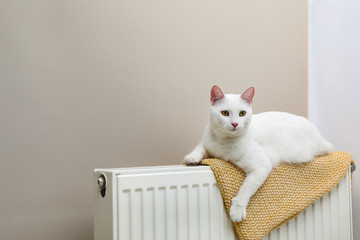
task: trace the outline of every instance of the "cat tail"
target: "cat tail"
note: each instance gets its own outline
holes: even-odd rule
[[[333,151],[334,147],[333,146],[330,142],[326,141],[323,142],[322,153],[319,155],[325,155],[332,151]]]
[[[326,141],[325,140],[325,144],[324,144],[326,149],[329,151],[332,151],[334,147],[333,146],[330,142]]]

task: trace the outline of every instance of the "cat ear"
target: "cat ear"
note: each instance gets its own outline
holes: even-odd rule
[[[247,89],[241,96],[241,98],[245,100],[250,104],[252,103],[252,101],[255,91],[254,87],[251,87]]]
[[[211,90],[211,101],[212,105],[214,105],[216,101],[217,101],[224,98],[225,96],[221,89],[218,86],[214,85]]]

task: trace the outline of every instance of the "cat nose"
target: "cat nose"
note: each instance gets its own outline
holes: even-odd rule
[[[235,129],[238,125],[238,123],[232,123],[232,125]]]

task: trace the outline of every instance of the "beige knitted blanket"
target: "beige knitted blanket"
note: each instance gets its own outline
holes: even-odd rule
[[[233,222],[236,231],[241,240],[258,240],[262,238],[271,231],[293,218],[323,195],[337,185],[345,174],[352,161],[352,156],[344,152],[332,152],[327,155],[319,157],[308,163],[291,165],[285,164],[280,165],[273,170],[265,182],[252,197],[247,208],[247,218],[239,223]],[[226,209],[228,213],[231,205],[231,201],[236,195],[245,177],[244,172],[232,164],[218,159],[203,159],[200,164],[209,165],[213,171],[220,187]]]

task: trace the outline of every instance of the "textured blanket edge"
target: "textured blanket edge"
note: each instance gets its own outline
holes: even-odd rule
[[[354,163],[351,155],[345,152],[332,152],[327,155],[318,157],[309,163],[293,165],[282,164],[275,168],[273,170],[264,184],[250,200],[248,208],[249,213],[246,220],[239,222],[234,222],[233,224],[240,239],[249,240],[259,240],[272,231],[294,218],[309,206],[322,196],[328,192],[338,184],[345,175],[350,165]],[[256,202],[261,200],[261,194],[269,194],[267,188],[277,186],[272,183],[277,180],[276,177],[283,178],[293,173],[290,171],[296,171],[296,173],[307,174],[312,178],[314,172],[318,171],[320,179],[323,175],[328,178],[324,185],[324,180],[321,180],[321,184],[316,185],[315,194],[311,193],[303,199],[300,205],[290,206],[294,209],[289,208],[286,214],[272,218],[272,211],[268,212],[270,219],[264,219],[257,216],[264,216],[264,209],[256,210]],[[244,172],[232,164],[219,159],[203,159],[201,164],[210,166],[219,185],[227,212],[229,213],[232,198],[236,195],[245,177]],[[314,181],[318,180],[315,176]],[[263,223],[260,227],[259,222]]]

